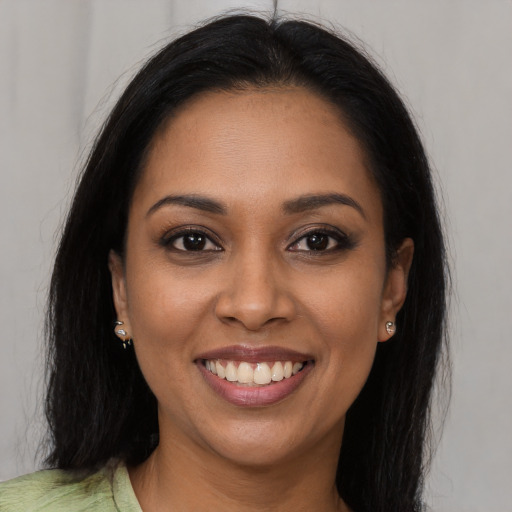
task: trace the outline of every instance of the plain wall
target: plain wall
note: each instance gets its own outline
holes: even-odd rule
[[[509,366],[512,359],[512,236],[512,1],[424,0],[284,0],[279,2],[280,10],[313,15],[345,28],[363,40],[403,95],[414,114],[437,173],[437,181],[443,193],[455,291],[452,300],[451,340],[454,365],[452,403],[428,485],[428,500],[433,509],[442,512],[504,512],[512,510],[512,373]],[[39,468],[36,449],[45,425],[41,415],[44,305],[57,231],[69,202],[79,164],[113,101],[144,59],[172,36],[184,32],[194,23],[229,7],[247,7],[272,11],[272,1],[235,2],[204,0],[138,0],[54,1],[0,0],[0,419],[0,480]]]

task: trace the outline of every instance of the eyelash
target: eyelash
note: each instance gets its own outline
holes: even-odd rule
[[[180,231],[174,233],[165,235],[161,240],[160,244],[176,252],[186,253],[189,252],[199,253],[204,252],[214,252],[223,250],[220,245],[210,233],[203,228],[195,227],[189,227],[178,230]],[[182,245],[184,246],[186,235],[198,235],[204,238],[206,244],[211,244],[216,248],[210,249],[206,249],[202,248],[197,250],[182,248],[178,248],[172,245],[179,240],[182,239]]]
[[[313,254],[318,255],[352,249],[356,245],[354,240],[348,235],[336,229],[316,228],[312,228],[303,233],[291,244],[287,246],[287,251]],[[169,235],[168,234],[161,239],[161,245],[174,251],[180,253],[210,253],[224,250],[216,238],[203,228],[195,227],[188,227]],[[319,234],[322,237],[327,237],[327,247],[319,249],[297,249],[302,241]],[[184,244],[186,243],[185,238],[188,235],[196,235],[203,238],[204,245],[197,249],[187,249]],[[174,245],[179,239],[183,248],[179,248]],[[205,249],[210,243],[214,247]],[[203,243],[199,240],[199,244]],[[334,246],[330,246],[334,242]]]
[[[287,249],[294,252],[299,252],[318,255],[323,254],[328,254],[353,248],[355,244],[354,240],[348,235],[336,229],[316,228],[312,228],[302,234],[296,241],[289,245]],[[334,240],[334,246],[329,247],[322,249],[308,249],[302,250],[294,248],[299,245],[301,241],[306,240],[315,235],[319,235],[322,237],[326,237],[331,240],[326,241],[330,245],[332,240]]]

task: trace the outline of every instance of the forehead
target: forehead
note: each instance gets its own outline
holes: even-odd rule
[[[229,206],[245,201],[254,204],[283,201],[285,197],[314,193],[337,192],[352,194],[373,203],[380,209],[379,195],[367,168],[365,155],[358,141],[351,135],[337,108],[317,95],[302,88],[273,88],[230,92],[210,92],[198,96],[179,109],[160,130],[153,140],[142,176],[134,195],[134,203],[152,203],[165,194],[195,194],[219,196]]]

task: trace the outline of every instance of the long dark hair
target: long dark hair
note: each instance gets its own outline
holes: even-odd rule
[[[47,323],[49,342],[47,412],[52,446],[47,465],[64,469],[94,470],[114,457],[135,465],[146,459],[158,443],[157,403],[140,372],[133,350],[124,351],[112,331],[115,316],[107,258],[111,248],[122,254],[130,199],[150,143],[157,129],[177,108],[193,96],[207,90],[226,90],[273,86],[302,86],[320,95],[335,107],[365,150],[373,176],[382,197],[388,265],[393,265],[394,252],[405,237],[414,239],[415,251],[405,305],[397,317],[398,332],[387,344],[379,344],[373,368],[364,389],[348,412],[337,474],[338,491],[347,504],[356,511],[420,511],[423,479],[428,459],[424,448],[428,439],[431,394],[444,343],[447,278],[443,238],[429,166],[419,136],[401,99],[375,65],[348,41],[316,25],[301,21],[259,18],[254,16],[228,16],[218,18],[167,45],[146,63],[124,92],[100,132],[83,171],[60,243],[51,282]]]

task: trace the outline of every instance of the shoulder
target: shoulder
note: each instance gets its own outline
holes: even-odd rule
[[[105,469],[88,476],[80,476],[70,472],[59,470],[49,470],[41,471],[20,477],[0,484],[0,512],[17,512],[22,510],[26,512],[48,512],[81,511],[92,510],[104,512],[117,511],[113,497],[112,478],[112,473]]]

